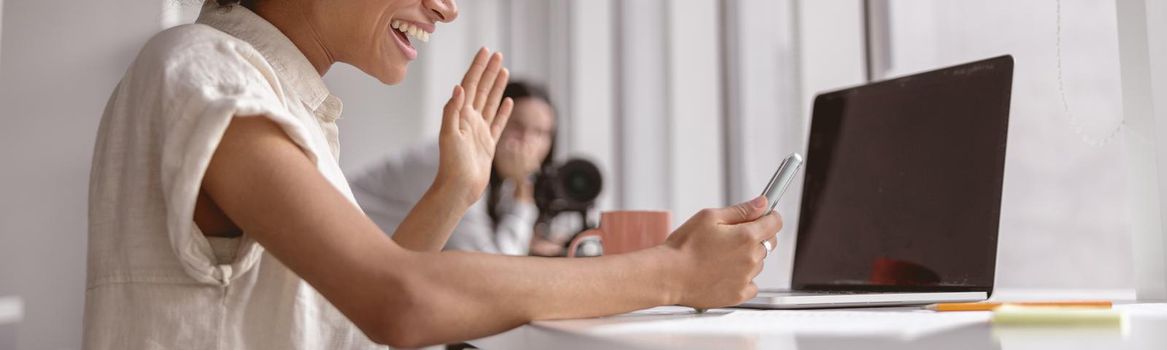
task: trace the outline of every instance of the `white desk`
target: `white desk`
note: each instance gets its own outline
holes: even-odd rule
[[[883,349],[1167,349],[1167,304],[1131,304],[1130,293],[1002,291],[995,294],[995,300],[1053,299],[1111,299],[1120,304],[1115,307],[1126,311],[1127,318],[1122,327],[1037,328],[1033,327],[997,327],[987,323],[988,313],[965,313],[961,321],[942,314],[922,311],[918,308],[882,308],[837,310],[805,313],[819,317],[791,327],[773,325],[767,317],[781,314],[783,318],[796,315],[786,311],[749,311],[719,308],[704,314],[697,314],[681,308],[662,308],[605,318],[536,322],[493,336],[468,342],[482,349],[846,349],[854,348]],[[935,316],[936,325],[923,325],[927,330],[915,332],[889,322],[903,322],[905,317],[914,319],[915,327]],[[830,323],[829,317],[837,317],[838,323]],[[757,321],[742,318],[757,316]]]

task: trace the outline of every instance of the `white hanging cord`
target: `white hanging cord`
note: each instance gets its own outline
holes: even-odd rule
[[[1060,97],[1065,116],[1074,132],[1081,137],[1081,140],[1089,145],[1096,147],[1101,147],[1109,143],[1115,139],[1122,133],[1125,128],[1125,117],[1119,121],[1118,125],[1108,132],[1105,137],[1099,138],[1090,136],[1085,130],[1081,123],[1069,108],[1064,86],[1062,60],[1063,60],[1062,49],[1062,25],[1061,0],[1056,0],[1056,20],[1057,25],[1056,36],[1057,80]]]

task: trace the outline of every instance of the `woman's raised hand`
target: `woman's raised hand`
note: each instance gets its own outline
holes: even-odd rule
[[[461,83],[455,86],[451,97],[445,106],[439,139],[440,157],[439,167],[434,186],[453,191],[461,196],[462,204],[467,205],[477,201],[489,180],[493,158],[499,137],[508,120],[515,104],[510,98],[503,100],[502,95],[509,79],[509,71],[502,67],[502,53],[491,53],[484,47],[476,54]]]
[[[700,308],[710,308],[737,305],[755,296],[758,287],[751,281],[761,272],[766,252],[762,242],[769,241],[773,247],[776,235],[783,225],[777,211],[767,215],[766,197],[758,197],[751,201],[724,208],[702,210],[688,220],[667,239],[665,246],[674,250],[680,272],[679,299],[676,304]]]

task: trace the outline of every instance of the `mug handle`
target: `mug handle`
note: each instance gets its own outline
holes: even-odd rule
[[[569,246],[567,253],[567,257],[572,258],[576,257],[576,252],[580,245],[587,240],[592,239],[602,242],[600,236],[601,230],[594,228],[585,231],[576,236],[572,241]]]

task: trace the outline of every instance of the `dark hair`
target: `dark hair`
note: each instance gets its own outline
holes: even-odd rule
[[[528,99],[532,98],[540,100],[552,106],[552,110],[555,110],[549,95],[545,89],[537,85],[521,81],[511,81],[504,90],[503,95],[504,98],[510,97],[516,103],[523,99]],[[497,167],[492,166],[490,178],[487,190],[487,210],[494,226],[497,227],[500,217],[495,211],[501,198],[500,192],[503,179],[497,172]],[[539,171],[552,165],[556,147],[556,133],[552,131],[551,140],[551,145],[546,155],[542,161]],[[539,208],[540,214],[544,208]]]

